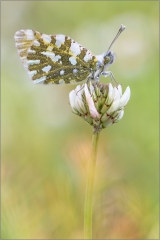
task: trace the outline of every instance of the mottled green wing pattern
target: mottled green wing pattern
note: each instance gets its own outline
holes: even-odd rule
[[[42,82],[45,84],[53,83],[51,84],[59,84],[63,83],[66,84],[77,83],[85,80],[89,76],[92,71],[96,70],[96,66],[97,60],[95,56],[88,50],[73,40],[71,38],[61,34],[53,35],[48,35],[40,33],[36,31],[30,30],[21,30],[15,33],[15,38],[16,46],[18,50],[21,59],[30,77],[34,83],[38,83]]]

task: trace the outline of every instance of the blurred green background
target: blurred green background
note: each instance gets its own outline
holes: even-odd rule
[[[16,49],[13,36],[16,31],[22,29],[33,29],[48,34],[62,33],[69,36],[87,48],[95,54],[100,54],[107,50],[119,27],[123,23],[127,28],[111,49],[118,55],[116,61],[110,68],[118,82],[122,84],[123,92],[128,85],[131,89],[131,99],[126,107],[123,119],[118,123],[102,131],[98,147],[97,168],[94,192],[93,231],[93,237],[97,239],[158,239],[158,138],[158,57],[159,47],[158,43],[159,27],[158,2],[138,1],[87,1],[1,1],[1,23],[2,65],[1,69],[2,87],[2,233],[1,239],[56,239],[60,238],[73,239],[83,239],[83,215],[87,168],[91,148],[92,128],[85,122],[72,113],[69,104],[68,93],[77,86],[33,85],[23,68]],[[110,82],[110,78],[106,79],[102,77],[101,82]]]

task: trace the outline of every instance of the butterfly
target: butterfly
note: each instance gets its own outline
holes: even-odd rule
[[[106,52],[100,55],[95,55],[78,43],[69,37],[62,34],[51,35],[47,35],[30,29],[17,31],[14,36],[16,46],[21,60],[24,66],[27,71],[29,76],[34,83],[55,84],[76,84],[85,81],[89,81],[98,82],[101,75],[105,76],[105,77],[109,76],[114,79],[112,72],[108,71],[108,67],[113,63],[115,59],[115,55],[113,51],[110,51],[110,49],[113,44],[118,37],[125,28],[125,26],[121,25],[117,34]]]

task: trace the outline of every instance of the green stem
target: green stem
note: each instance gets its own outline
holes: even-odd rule
[[[92,144],[91,157],[89,165],[89,172],[87,185],[86,192],[85,202],[84,217],[84,239],[92,239],[92,208],[93,192],[93,188],[95,171],[96,163],[97,147],[99,135],[99,133],[95,133],[94,135],[93,133]]]

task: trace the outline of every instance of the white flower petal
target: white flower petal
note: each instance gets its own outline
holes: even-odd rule
[[[95,95],[95,90],[90,80],[90,86],[89,87],[91,95]]]
[[[91,116],[95,119],[99,119],[100,117],[99,113],[98,112],[95,107],[93,100],[90,94],[86,83],[84,88],[86,99],[89,109]]]
[[[83,87],[83,86],[78,85],[75,90],[76,96],[76,97],[80,97],[78,98],[82,99]]]
[[[75,94],[76,96],[75,90],[72,90],[69,94],[69,101],[72,108],[75,108]]]
[[[82,99],[81,97],[80,99],[78,95],[76,98],[76,104],[77,108],[82,114],[87,112]]]
[[[130,89],[128,86],[125,91],[120,100],[120,104],[119,107],[124,107],[126,105],[130,98],[131,92],[130,93]]]
[[[109,109],[107,111],[108,114],[112,114],[113,112],[117,111],[118,107],[119,109],[120,100],[119,99],[115,101],[113,101],[113,102]]]
[[[123,116],[124,114],[124,110],[120,110],[122,111],[119,111],[118,115],[115,117],[115,121],[119,121]]]
[[[82,95],[84,91],[84,87],[79,85],[78,85],[75,90],[71,91],[69,95],[69,101],[72,108],[74,112],[78,111],[79,112],[82,114],[86,113],[86,109],[83,102],[82,97]]]
[[[109,83],[109,84],[108,88],[109,87],[108,91],[107,104],[109,105],[113,100],[113,87],[111,83]]]
[[[114,87],[113,91],[113,95],[114,101],[120,100],[120,99],[122,95],[122,90],[121,85],[117,85],[119,86]]]
[[[122,96],[122,88],[121,84],[118,84],[117,88],[118,88],[119,95]]]

